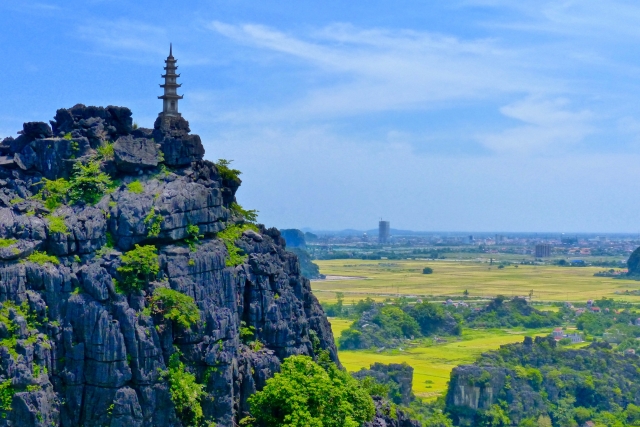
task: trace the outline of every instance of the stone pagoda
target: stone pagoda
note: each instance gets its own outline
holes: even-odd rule
[[[172,118],[181,118],[178,108],[178,100],[183,99],[183,96],[177,94],[177,89],[182,85],[177,83],[177,78],[181,76],[175,73],[178,67],[176,64],[177,60],[172,56],[172,46],[170,43],[170,51],[169,55],[165,61],[166,65],[164,68],[165,72],[161,77],[165,79],[165,83],[160,85],[164,90],[164,95],[157,97],[163,100],[163,110],[159,116],[163,118],[162,122],[166,123],[170,122]]]

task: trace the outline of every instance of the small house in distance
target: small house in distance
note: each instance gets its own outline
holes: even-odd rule
[[[565,333],[562,328],[555,328],[553,332],[552,331],[552,336],[555,341],[559,341],[563,339],[569,339],[572,344],[579,343],[584,341],[582,334],[575,332],[571,334]]]

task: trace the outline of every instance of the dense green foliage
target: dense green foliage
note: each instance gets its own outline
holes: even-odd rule
[[[433,273],[433,269],[430,267],[424,267],[423,270],[423,274],[431,274]]]
[[[323,304],[323,308],[325,313],[328,317],[348,317],[345,310],[344,301],[344,293],[340,292],[336,293],[337,302],[333,304]]]
[[[467,407],[456,406],[448,399],[448,410],[454,421],[473,419],[475,425],[505,425],[538,426],[540,421],[548,419],[553,426],[580,426],[590,419],[597,426],[640,426],[640,409],[637,405],[640,388],[640,357],[626,356],[614,351],[607,343],[595,343],[584,349],[565,349],[558,347],[552,339],[537,338],[534,343],[505,345],[496,351],[483,354],[475,364],[483,369],[473,378],[458,379],[454,374],[451,384],[459,386],[467,382],[492,386],[495,405],[489,410],[472,410]],[[491,369],[507,369],[506,381],[501,383]]]
[[[268,380],[263,390],[251,396],[249,400],[253,420],[258,427],[359,427],[364,422],[371,420],[375,412],[373,402],[367,391],[347,373],[339,369],[332,363],[320,365],[307,356],[291,356],[282,362],[281,371]]]
[[[445,309],[442,305],[426,302],[418,303],[408,309],[409,315],[413,317],[420,327],[421,333],[426,336],[436,333],[441,333],[445,328],[449,334],[460,335],[462,331],[462,328],[460,319],[454,319]],[[451,327],[451,320],[455,321],[455,326]]]
[[[601,314],[597,314],[589,312],[585,312],[579,316],[576,322],[576,325],[578,329],[583,331],[590,335],[595,335],[602,336],[606,329],[612,326],[614,322],[612,318],[608,316]]]
[[[461,318],[453,315],[442,306],[426,302],[409,305],[406,300],[398,300],[396,305],[379,305],[369,299],[360,301],[347,313],[353,313],[360,316],[349,328],[343,331],[339,339],[339,349],[362,349],[374,347],[392,347],[396,346],[406,339],[412,339],[436,334],[441,335],[458,335],[462,332]],[[332,312],[345,314],[340,298],[337,305],[328,305],[327,309]]]
[[[241,237],[243,232],[250,229],[259,232],[256,226],[252,224],[235,224],[228,227],[224,230],[217,233],[217,237],[221,239],[224,243],[230,257],[226,261],[226,266],[237,266],[245,262],[247,255],[234,243]]]
[[[96,204],[104,195],[111,184],[111,178],[106,174],[102,172],[98,161],[89,161],[86,165],[78,161],[74,166],[74,171],[73,176],[70,182],[69,191],[69,195],[72,202],[76,203],[79,201],[83,201],[89,204]]]
[[[19,306],[9,301],[0,303],[0,322],[3,326],[4,332],[4,338],[0,340],[0,346],[6,348],[11,356],[17,360],[18,356],[17,348],[19,339],[17,333],[20,328],[17,319],[18,315],[27,321],[27,330],[31,335],[26,339],[27,341],[34,340],[36,336],[32,334],[38,333],[36,327],[40,325],[34,312],[29,309],[29,305],[26,301]]]
[[[364,348],[393,346],[397,340],[408,339],[421,336],[420,327],[414,318],[409,315],[399,307],[395,306],[382,306],[368,312],[366,318],[362,318],[343,331],[339,339],[339,345],[340,349],[357,349]]]
[[[13,398],[15,391],[12,385],[11,379],[8,379],[0,382],[0,413],[2,414],[2,418],[6,418],[6,412],[10,411]]]
[[[147,284],[157,276],[160,268],[156,247],[152,245],[145,245],[141,246],[136,244],[134,249],[123,254],[121,258],[122,264],[117,270],[121,277],[121,281],[119,283],[119,287],[126,292],[143,289]]]
[[[168,288],[157,288],[154,292],[150,302],[151,311],[155,314],[161,315],[164,318],[174,322],[183,328],[187,329],[200,320],[200,312],[192,297]]]
[[[535,328],[557,326],[563,322],[563,313],[543,312],[537,310],[527,303],[526,299],[520,298],[514,298],[510,300],[503,296],[498,296],[485,308],[479,312],[470,314],[467,318],[467,323],[472,327],[483,327],[487,328],[504,327],[518,327]]]
[[[195,375],[187,371],[185,365],[180,359],[180,352],[175,352],[170,358],[166,375],[169,382],[171,398],[176,410],[178,416],[185,426],[192,426],[196,427],[201,424],[203,417],[203,412],[201,404],[201,400],[205,396],[204,385],[197,383]]]
[[[47,263],[51,263],[56,265],[60,264],[59,259],[55,256],[49,255],[45,252],[35,251],[27,257],[28,261],[42,265]]]
[[[74,203],[81,201],[91,204],[97,203],[107,191],[112,182],[109,176],[101,171],[100,164],[97,160],[92,160],[85,164],[80,162],[74,163],[73,174],[70,180],[62,178],[55,180],[42,179],[43,187],[34,198],[42,200],[48,209],[54,210],[59,206],[69,200]]]
[[[223,179],[233,181],[239,181],[239,176],[242,172],[236,169],[229,168],[233,160],[220,159],[215,163],[216,168],[217,168],[220,175]]]

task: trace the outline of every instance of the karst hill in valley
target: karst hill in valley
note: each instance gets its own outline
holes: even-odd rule
[[[236,425],[248,412],[247,398],[279,370],[283,359],[294,354],[315,357],[320,350],[339,363],[330,326],[300,269],[296,255],[286,251],[279,230],[254,224],[255,214],[240,207],[234,197],[242,181],[225,160],[217,164],[203,160],[204,150],[199,136],[190,133],[189,124],[177,111],[175,60],[167,59],[162,113],[151,129],[135,127],[130,109],[119,107],[87,107],[83,105],[58,110],[50,123],[26,122],[19,136],[5,138],[0,145],[0,426],[139,426]]]

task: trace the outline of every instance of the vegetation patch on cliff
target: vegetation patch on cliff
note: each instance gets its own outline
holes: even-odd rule
[[[150,301],[151,313],[160,315],[164,318],[174,322],[184,328],[187,329],[200,320],[200,312],[193,298],[180,292],[167,288],[156,288]]]
[[[55,256],[49,255],[45,252],[35,251],[27,257],[28,261],[41,265],[49,263],[56,265],[60,265],[60,260]]]
[[[49,215],[44,218],[48,221],[49,231],[53,233],[68,234],[68,229],[65,223],[63,218],[55,215]]]
[[[169,382],[172,402],[174,403],[177,415],[186,426],[200,426],[203,418],[203,412],[201,404],[201,400],[205,396],[204,385],[197,383],[195,375],[187,371],[185,365],[180,359],[180,352],[175,352],[170,358],[167,370],[165,374]]]
[[[85,165],[78,161],[74,166],[74,173],[69,186],[69,195],[72,202],[76,203],[79,201],[83,201],[89,204],[94,204],[98,202],[108,190],[112,182],[110,176],[102,172],[98,161],[92,160]]]
[[[3,238],[1,239],[0,240],[0,248],[6,248],[11,246],[17,243],[18,241],[15,239],[9,239]]]
[[[257,221],[258,214],[258,210],[248,210],[243,208],[242,206],[235,202],[233,202],[230,207],[230,210],[236,215],[242,217],[245,221],[253,223]]]
[[[224,159],[220,159],[214,163],[220,175],[224,180],[235,181],[239,179],[239,176],[242,172],[239,170],[231,168],[230,165],[233,161]]]
[[[591,420],[595,426],[634,426],[640,424],[640,408],[635,405],[637,396],[640,392],[640,359],[635,356],[625,356],[613,351],[609,344],[600,342],[583,349],[569,350],[558,347],[552,338],[536,338],[534,342],[526,338],[524,343],[504,346],[497,351],[484,354],[474,365],[457,367],[452,374],[451,384],[447,398],[447,410],[456,425],[503,425],[536,426],[541,418],[548,418],[554,426],[581,426]],[[460,398],[461,386],[479,387],[480,400],[487,398],[490,387],[489,409],[473,409]]]
[[[123,254],[121,258],[122,265],[116,269],[120,275],[122,280],[118,284],[119,288],[126,292],[129,292],[142,289],[152,280],[157,276],[160,268],[156,246],[150,245],[143,245],[141,246],[136,244],[134,249]]]
[[[264,389],[251,396],[248,401],[250,405],[252,419],[243,420],[244,425],[255,425],[267,427],[279,427],[283,426],[300,427],[316,426],[331,427],[357,427],[372,419],[375,411],[373,401],[367,392],[354,378],[331,363],[318,364],[307,356],[291,356],[282,362],[281,371],[267,381]]]
[[[237,266],[244,263],[248,256],[236,245],[236,241],[241,237],[243,232],[247,230],[252,230],[258,233],[258,228],[252,224],[235,224],[228,227],[224,230],[217,233],[217,237],[223,241],[230,257],[225,262],[227,266]]]
[[[131,192],[137,194],[142,194],[144,191],[144,187],[142,183],[138,180],[132,182],[127,185],[127,189]]]

